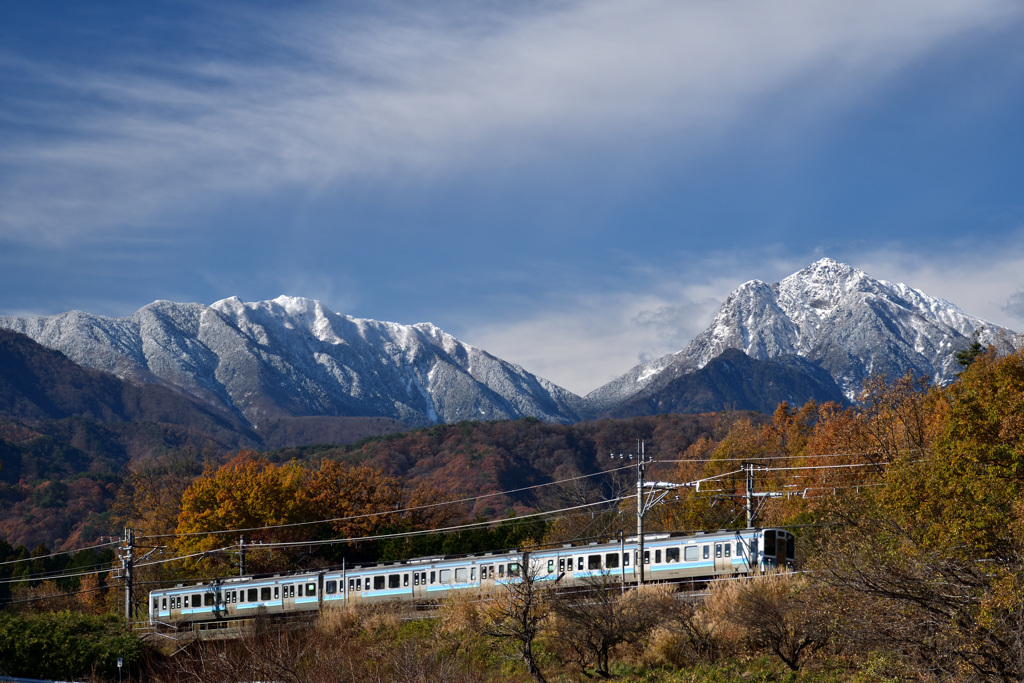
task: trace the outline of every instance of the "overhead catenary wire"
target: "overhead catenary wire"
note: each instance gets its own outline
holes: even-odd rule
[[[556,510],[534,513],[504,520],[488,520],[432,529],[336,539],[326,539],[261,543],[255,544],[251,547],[269,549],[280,548],[329,545],[416,537],[442,533],[451,533],[457,531],[490,526],[506,521],[515,522],[619,502],[622,498],[613,498]],[[199,552],[184,556],[141,563],[134,565],[138,568],[222,552],[235,550],[235,546],[226,547]]]
[[[146,535],[147,539],[183,538],[216,534],[235,534],[325,524],[401,514],[438,507],[451,506],[477,501],[492,497],[505,496],[546,487],[558,485],[593,477],[597,477],[632,468],[632,466],[625,466],[593,473],[520,488],[477,495],[449,501],[445,501],[397,509],[336,518],[316,520],[258,527],[168,534]]]

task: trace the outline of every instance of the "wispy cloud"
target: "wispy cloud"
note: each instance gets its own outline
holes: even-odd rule
[[[710,3],[651,0],[629,3],[601,1],[528,3],[522,11],[479,9],[470,3],[355,17],[324,7],[314,14],[275,16],[259,27],[254,44],[233,45],[222,38],[233,33],[213,16],[209,30],[192,36],[171,65],[152,63],[146,54],[130,55],[122,67],[20,62],[9,54],[0,68],[8,73],[32,71],[31,77],[72,104],[62,107],[24,92],[11,110],[56,132],[51,136],[6,134],[0,153],[0,236],[17,241],[63,241],[91,234],[168,225],[176,219],[245,197],[282,191],[325,192],[351,179],[426,182],[436,175],[467,169],[563,163],[585,150],[623,153],[653,146],[670,134],[682,149],[712,144],[737,119],[755,115],[760,100],[792,91],[815,112],[853,98],[948,39],[997,25],[1022,9],[1012,0],[939,0],[836,2],[795,0],[767,3],[745,0]],[[204,59],[187,56],[197,41],[217,56]]]

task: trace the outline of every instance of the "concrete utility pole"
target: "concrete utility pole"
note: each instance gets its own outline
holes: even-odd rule
[[[126,623],[130,626],[132,622],[133,588],[133,553],[135,545],[134,531],[130,528],[125,528],[123,541],[124,545],[121,552],[122,573],[125,581],[125,615]]]
[[[645,579],[644,546],[644,518],[647,510],[643,499],[644,477],[646,462],[643,441],[638,441],[638,447],[637,470],[637,523],[638,545],[638,557],[636,562],[638,573],[638,585],[642,585]]]
[[[663,500],[670,490],[695,486],[699,490],[699,482],[693,482],[685,484],[677,484],[666,482],[644,482],[645,466],[653,461],[653,457],[647,457],[645,453],[645,443],[638,439],[637,446],[636,464],[637,470],[637,535],[638,553],[635,572],[640,586],[645,582],[645,568],[644,555],[645,551],[644,526],[644,520],[646,513]],[[628,458],[634,460],[634,454],[623,455],[619,454],[620,459]],[[648,490],[646,500],[644,494],[645,488]],[[616,457],[612,452],[611,457]]]
[[[238,541],[239,551],[239,576],[244,576],[246,572],[245,540],[244,537],[240,537]]]

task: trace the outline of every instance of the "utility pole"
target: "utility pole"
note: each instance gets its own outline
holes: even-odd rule
[[[746,477],[746,528],[753,528],[753,524],[755,517],[755,513],[753,491],[754,486],[753,471],[754,466],[753,463],[745,463],[744,466]]]
[[[239,550],[239,576],[244,576],[246,572],[245,539],[244,541],[244,536],[239,538],[238,542]]]
[[[666,482],[655,482],[649,483],[644,481],[645,468],[647,464],[653,462],[653,458],[648,458],[645,453],[645,444],[642,440],[638,440],[636,461],[637,473],[637,534],[638,554],[635,565],[635,572],[640,586],[645,582],[645,570],[644,555],[645,551],[644,526],[644,520],[646,513],[663,500],[671,489],[695,487],[699,490],[700,481],[683,484],[678,484]],[[623,454],[619,454],[619,460],[628,457]],[[634,459],[634,454],[627,454],[630,460]],[[644,489],[649,489],[645,500]],[[611,457],[616,457],[612,452]]]
[[[638,556],[636,563],[638,572],[638,586],[643,584],[645,579],[644,544],[644,520],[646,512],[643,495],[645,467],[646,463],[644,441],[638,441],[637,476],[637,523],[638,545]]]
[[[123,541],[124,545],[121,551],[122,572],[125,584],[125,615],[126,623],[130,626],[132,622],[133,588],[133,553],[135,545],[134,531],[130,528],[125,528]]]
[[[778,497],[782,495],[778,493],[754,493],[754,471],[766,469],[764,466],[750,462],[742,464],[742,468],[745,473],[746,484],[745,489],[745,498],[746,524],[747,528],[754,528],[757,521],[758,506],[756,503],[756,498],[761,498]]]

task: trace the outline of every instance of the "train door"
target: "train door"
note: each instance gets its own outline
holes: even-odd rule
[[[296,604],[297,586],[302,585],[298,582],[291,582],[280,584],[282,609],[285,612],[290,612],[294,611]]]
[[[730,543],[718,542],[714,544],[714,569],[716,574],[724,572],[731,571],[731,560]]]
[[[492,562],[491,563],[481,564],[479,567],[480,577],[479,579],[481,591],[485,593],[493,592],[495,586],[496,568],[495,570],[496,564]]]
[[[412,594],[414,598],[418,600],[425,599],[427,596],[427,571],[418,569],[412,572]]]

